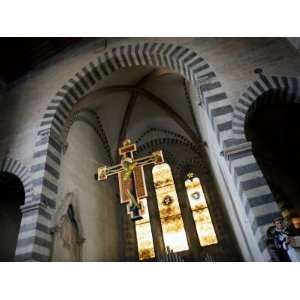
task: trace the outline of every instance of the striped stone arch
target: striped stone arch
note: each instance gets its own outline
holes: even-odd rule
[[[5,158],[1,160],[0,161],[0,172],[7,172],[12,174],[18,177],[22,183],[24,188],[25,196],[24,202],[27,203],[31,201],[32,199],[32,192],[33,192],[30,172],[27,167],[24,166],[20,161],[12,159],[13,158]]]
[[[188,140],[184,137],[173,132],[167,131],[169,132],[169,136],[162,137],[158,137],[148,141],[142,143],[142,139],[139,139],[138,149],[137,154],[140,155],[146,155],[154,151],[159,149],[163,150],[166,162],[172,165],[172,171],[179,174],[183,167],[186,162],[185,160],[183,161],[175,157],[167,148],[168,145],[175,145],[184,147],[195,156],[190,157],[190,163],[192,159],[198,159],[198,166],[206,171],[208,168],[201,163],[206,160],[205,159],[201,150]],[[157,128],[155,132],[160,131]],[[163,133],[166,130],[162,130]]]
[[[251,84],[241,96],[237,104],[234,109],[233,120],[233,146],[224,151],[226,157],[228,161],[229,168],[244,208],[260,250],[265,260],[270,260],[270,254],[267,248],[265,236],[266,231],[271,224],[274,218],[281,215],[280,209],[253,154],[251,143],[247,142],[245,131],[245,126],[247,119],[259,106],[274,103],[280,101],[299,103],[299,79],[291,77],[267,76],[263,74],[261,70],[258,70],[259,77]]]
[[[154,150],[160,148],[160,149],[166,145],[181,145],[188,148],[196,156],[189,157],[189,161],[190,165],[197,165],[207,173],[208,169],[202,162],[207,160],[205,153],[205,147],[204,143],[196,145],[182,135],[172,131],[160,128],[148,128],[136,141],[138,148],[138,154],[145,155]],[[180,160],[177,158],[166,149],[163,149],[163,151],[166,155],[170,161],[169,163],[173,165],[173,169],[178,173],[183,169],[187,162],[186,160]]]
[[[201,169],[203,173],[211,172],[206,164],[207,158],[205,153],[204,144],[196,145],[180,134],[172,131],[159,128],[150,128],[141,135],[136,141],[138,148],[137,155],[146,155],[155,150],[159,149],[163,149],[163,152],[168,159],[168,163],[172,166],[172,170],[176,172],[177,174],[181,173],[187,164],[187,160],[189,162],[188,165],[196,165]],[[179,145],[185,147],[195,155],[190,157],[189,156],[188,160],[185,159],[181,160],[177,158],[169,151],[164,147],[167,145]],[[148,141],[147,136],[151,136]]]
[[[50,242],[49,221],[55,210],[58,190],[58,183],[61,154],[64,147],[63,132],[74,105],[92,90],[97,83],[119,69],[135,66],[150,66],[167,68],[182,75],[187,79],[196,83],[200,93],[213,127],[219,137],[218,131],[231,129],[232,107],[215,73],[207,62],[193,50],[179,45],[154,42],[152,43],[139,43],[119,46],[100,55],[84,66],[57,91],[55,95],[50,101],[39,127],[33,155],[33,164],[31,170],[34,192],[35,209],[31,210],[32,222],[45,225],[38,228],[39,243],[34,237],[31,247],[21,258],[25,260],[47,260],[50,254],[49,240]]]
[[[143,144],[140,143],[137,153],[146,153],[146,152],[154,149],[163,145],[181,145],[186,147],[197,155],[199,156],[200,154],[199,149],[192,143],[188,140],[183,137],[182,136],[183,140],[177,137],[162,137],[160,138],[153,139]]]
[[[148,65],[156,67],[165,67],[177,72],[189,80],[197,83],[201,88],[201,92],[207,105],[207,109],[212,120],[215,118],[228,112],[232,113],[232,108],[229,101],[225,101],[227,97],[222,88],[221,84],[217,79],[215,73],[207,62],[194,51],[184,47],[177,45],[161,43],[147,43],[141,44],[140,43],[133,45],[121,46],[103,54],[85,66],[62,86],[55,96],[50,102],[46,112],[40,125],[39,133],[42,134],[50,130],[60,135],[66,119],[72,108],[83,96],[87,94],[96,83],[119,69],[134,66],[139,66]],[[221,100],[223,105],[219,105]],[[216,101],[218,104],[213,105]]]
[[[246,121],[248,113],[252,113],[261,105],[274,103],[280,101],[284,101],[288,103],[300,103],[300,78],[281,76],[267,76],[261,73],[260,72],[259,78],[252,83],[240,97],[238,102],[234,109],[232,125],[234,144],[246,143],[245,128]]]
[[[27,246],[32,243],[31,237],[28,241],[28,236],[33,236],[33,227],[37,227],[35,222],[32,227],[31,221],[27,217],[27,213],[32,205],[33,201],[33,188],[30,170],[19,161],[8,157],[0,160],[0,172],[7,172],[12,174],[18,177],[22,183],[24,188],[25,194],[24,205],[20,207],[22,214],[22,218],[20,226],[17,244],[15,255],[15,260],[19,260],[18,258],[20,254],[27,250]],[[23,209],[27,206],[27,211]]]
[[[141,144],[145,144],[145,141],[148,140],[154,143],[150,140],[154,140],[167,143],[170,143],[170,138],[171,136],[172,140],[177,141],[176,143],[181,143],[186,145],[193,151],[198,153],[198,155],[200,154],[199,147],[199,145],[196,145],[192,142],[182,135],[172,131],[160,128],[155,128],[151,127],[142,134],[140,136],[136,141],[137,144],[140,149]]]

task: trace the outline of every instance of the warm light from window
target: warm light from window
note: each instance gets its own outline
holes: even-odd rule
[[[136,221],[135,224],[137,240],[138,248],[139,260],[143,260],[155,257],[154,247],[151,228],[149,214],[147,202],[147,199],[141,199],[142,204],[144,208],[143,217],[143,219]]]
[[[154,184],[155,187],[162,227],[164,242],[166,247],[170,247],[174,252],[188,250],[188,245],[185,231],[178,200],[173,178],[171,170],[168,164],[165,163],[154,166],[152,171]]]
[[[200,181],[198,177],[194,177],[190,173],[189,177],[191,178],[185,181],[185,184],[187,192],[190,205],[192,210],[193,216],[195,222],[198,235],[201,246],[206,246],[218,243],[218,242],[212,222],[203,190]]]

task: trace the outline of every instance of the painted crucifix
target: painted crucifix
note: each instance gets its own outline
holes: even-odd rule
[[[121,204],[126,203],[127,205],[127,211],[133,221],[139,220],[143,218],[144,209],[141,200],[148,197],[147,189],[145,179],[144,170],[144,166],[151,164],[159,164],[164,162],[163,154],[161,150],[154,152],[150,155],[135,159],[133,154],[137,149],[136,144],[132,143],[129,139],[126,139],[118,150],[121,157],[121,160],[119,164],[110,167],[106,166],[98,168],[97,180],[102,181],[113,175],[118,175],[119,188],[120,194],[120,200]]]

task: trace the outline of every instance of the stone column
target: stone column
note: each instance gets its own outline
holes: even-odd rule
[[[16,261],[48,261],[49,259],[52,242],[52,238],[50,232],[50,225],[51,215],[48,210],[46,206],[42,203],[38,202],[29,202],[21,207],[22,217],[18,239],[15,258]]]
[[[229,169],[232,175],[241,201],[251,226],[254,237],[263,256],[266,261],[270,260],[270,255],[267,248],[265,236],[267,228],[271,225],[273,219],[281,215],[280,210],[264,177],[258,164],[257,163],[252,151],[252,145],[249,141],[226,149],[224,149],[224,156],[228,164]]]

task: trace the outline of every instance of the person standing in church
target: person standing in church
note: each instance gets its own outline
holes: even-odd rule
[[[278,217],[280,218],[277,218],[273,221],[275,226],[275,228],[273,232],[273,236],[275,248],[275,253],[277,254],[279,261],[284,262],[289,262],[291,261],[290,257],[288,253],[289,247],[289,237],[288,239],[289,232],[287,228],[284,223],[284,221],[282,217]]]

